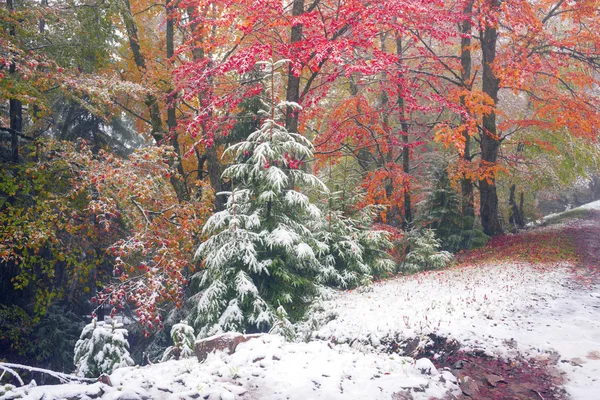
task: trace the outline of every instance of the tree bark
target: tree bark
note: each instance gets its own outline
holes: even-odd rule
[[[487,25],[484,29],[481,39],[483,72],[482,77],[482,90],[493,100],[494,106],[497,105],[500,80],[494,75],[493,66],[496,56],[496,49],[498,34],[496,26]],[[498,199],[494,175],[490,177],[479,181],[480,199],[480,212],[483,229],[487,235],[492,236],[502,233],[498,212]],[[483,131],[480,144],[481,152],[481,160],[484,167],[489,168],[496,165],[498,153],[500,146],[500,139],[497,131],[496,114],[493,110],[483,117]],[[499,12],[501,0],[487,0],[493,13]]]
[[[517,205],[515,197],[516,185],[514,184],[510,187],[509,204],[511,210],[509,218],[509,223],[514,226],[516,230],[524,227],[524,222],[521,211],[520,207]],[[522,201],[521,206],[522,208]]]
[[[394,150],[393,137],[390,124],[390,111],[389,98],[387,92],[382,88],[380,96],[380,110],[381,123],[383,126],[383,130],[386,134],[387,150],[385,154],[381,154],[377,164],[377,168],[382,168],[388,170],[389,166],[394,160]],[[398,203],[391,202],[387,208],[386,213],[386,223],[392,226],[402,226],[402,214]],[[389,176],[386,181],[385,186],[386,197],[391,200],[394,196],[393,176]],[[381,51],[386,53],[386,44],[387,34],[381,33]],[[381,78],[383,85],[389,84],[388,73],[386,69],[381,72]]]
[[[22,134],[22,104],[20,100],[16,99],[9,99],[9,125],[11,136],[11,160],[16,163],[19,161],[19,134]],[[14,13],[15,9],[15,5],[14,0],[7,0],[7,7],[10,14]],[[16,28],[14,24],[11,24],[9,30],[9,34],[12,38],[16,38]],[[16,65],[14,61],[9,65],[9,74],[13,75],[16,74]]]
[[[300,93],[300,76],[296,76],[293,72],[293,63],[290,63],[288,70],[288,79],[286,91],[286,101],[299,103]],[[285,126],[288,131],[298,133],[298,111],[291,107],[287,107],[286,112],[286,124]],[[290,44],[293,49],[294,45],[302,40],[302,36],[303,28],[301,24],[292,26]],[[301,16],[304,12],[304,0],[293,0],[292,11],[292,17]]]
[[[173,167],[175,167],[179,176],[172,175],[170,178],[171,183],[175,190],[179,201],[190,201],[189,193],[184,179],[185,173],[182,162],[182,157],[180,147],[178,140],[177,125],[177,118],[175,104],[175,95],[172,94],[171,104],[167,104],[167,123],[170,142],[176,154],[179,155],[179,160],[173,160]],[[172,9],[172,0],[166,0],[166,53],[168,65],[172,68],[172,59],[174,56],[174,25]]]
[[[203,162],[205,162],[209,179],[211,186],[215,193],[214,204],[216,212],[224,209],[226,204],[227,199],[222,196],[216,196],[216,194],[223,191],[223,183],[221,177],[222,173],[222,169],[217,150],[216,140],[210,147],[206,148]],[[192,56],[194,60],[199,60],[204,58],[205,56],[204,50],[199,46],[195,46],[192,50]],[[193,19],[196,11],[193,7],[188,7],[187,11],[189,18]],[[190,27],[193,32],[198,30],[200,28],[197,23],[193,22]],[[197,154],[198,161],[200,159]]]
[[[471,0],[466,5],[463,11],[464,19],[460,26],[462,36],[461,41],[461,54],[460,56],[462,69],[461,74],[462,83],[466,88],[471,89],[471,80],[472,60],[470,46],[471,48],[471,36],[472,24],[470,19],[473,8],[473,1]],[[462,208],[462,213],[463,221],[469,221],[473,222],[475,218],[474,199],[474,192],[473,183],[470,178],[463,177],[461,180]],[[463,135],[465,142],[464,152],[462,158],[465,163],[471,162],[471,153],[470,149],[471,141],[471,137],[468,132],[463,131]],[[461,97],[461,104],[465,106],[465,96]],[[463,126],[465,121],[462,120]]]
[[[139,43],[138,30],[131,10],[131,6],[129,0],[122,0],[120,13],[124,23],[130,46],[137,68],[143,73],[146,69],[146,62],[141,50]],[[148,108],[150,116],[151,128],[151,134],[157,144],[163,140],[164,136],[164,131],[158,101],[156,97],[152,94],[148,94],[145,100],[145,104]]]
[[[408,228],[413,222],[411,198],[411,190],[409,177],[410,169],[409,129],[409,127],[405,113],[405,101],[401,93],[401,89],[399,92],[397,102],[398,103],[402,140],[402,168],[404,175],[404,195],[403,208],[404,212],[402,225],[404,229]],[[403,53],[401,36],[396,36],[396,51],[397,55],[401,61],[401,58]],[[400,61],[399,61],[397,67],[400,75],[402,66]]]

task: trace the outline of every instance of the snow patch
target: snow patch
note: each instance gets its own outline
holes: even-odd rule
[[[509,358],[522,354],[532,357],[546,357],[553,352],[560,354],[559,368],[566,373],[566,389],[573,399],[595,399],[600,387],[600,285],[587,289],[573,283],[568,265],[540,268],[527,263],[519,264],[514,263],[453,268],[448,270],[422,273],[373,284],[370,292],[356,291],[336,294],[333,299],[325,303],[325,312],[337,314],[337,318],[324,325],[313,335],[318,338],[332,340],[338,343],[360,342],[364,346],[377,349],[381,343],[391,339],[426,338],[431,333],[459,341],[464,348],[484,350],[488,354]]]

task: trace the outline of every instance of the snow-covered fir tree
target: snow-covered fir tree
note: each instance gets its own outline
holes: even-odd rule
[[[200,284],[202,291],[193,298],[196,303],[193,323],[200,328],[199,337],[204,337],[224,331],[260,331],[289,329],[289,321],[300,317],[319,290],[318,276],[325,271],[318,259],[329,250],[325,243],[319,242],[310,228],[322,213],[298,187],[309,188],[323,192],[328,189],[316,176],[302,170],[302,160],[312,158],[313,147],[309,140],[295,132],[288,132],[283,123],[285,110],[289,107],[299,109],[299,105],[288,102],[276,102],[277,71],[286,61],[260,63],[266,78],[264,108],[260,112],[263,121],[259,129],[249,135],[246,140],[229,147],[226,151],[236,162],[224,171],[223,176],[231,181],[234,188],[231,192],[224,193],[228,198],[225,210],[215,213],[206,223],[204,232],[211,237],[199,246],[196,255],[205,261]]]
[[[178,360],[182,358],[188,358],[194,356],[195,338],[195,333],[193,328],[185,321],[180,322],[180,323],[173,325],[170,334],[173,345],[168,347],[165,351],[161,361],[162,362],[173,359]]]
[[[454,259],[452,254],[444,250],[440,250],[441,244],[441,240],[436,238],[434,230],[428,229],[413,229],[407,232],[404,239],[408,247],[409,251],[401,265],[401,267],[404,271],[411,272],[428,269],[437,269],[442,268],[450,264]]]
[[[463,216],[461,212],[461,199],[456,190],[452,187],[447,170],[447,165],[443,164],[434,171],[433,176],[434,184],[424,201],[419,206],[420,211],[418,221],[423,227],[434,230],[436,235],[441,241],[441,248],[454,253],[464,249],[469,249],[483,246],[490,238],[485,234],[476,218]]]
[[[379,277],[395,269],[395,263],[387,252],[393,245],[390,239],[390,233],[382,230],[372,229],[372,225],[380,209],[376,206],[363,207],[353,212],[348,212],[353,208],[347,205],[345,196],[335,191],[330,195],[327,207],[322,210],[324,217],[318,221],[312,229],[315,233],[320,243],[325,244],[329,250],[319,258],[324,267],[319,276],[321,282],[344,288],[370,283],[374,276]],[[356,192],[352,197],[352,203],[356,204],[359,200],[360,193]]]
[[[75,346],[74,363],[76,367],[75,374],[79,376],[90,377],[97,377],[104,373],[109,374],[113,372],[117,368],[134,365],[134,362],[130,356],[129,350],[129,345],[126,339],[128,333],[121,323],[113,321],[110,325],[103,321],[99,322],[94,318],[90,324],[86,325],[82,331],[81,335]]]

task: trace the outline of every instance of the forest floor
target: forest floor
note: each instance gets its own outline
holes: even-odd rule
[[[541,226],[516,234],[496,238],[485,248],[459,255],[457,266],[447,270],[426,272],[376,283],[370,290],[340,294],[326,306],[337,316],[317,332],[316,337],[421,357],[430,357],[438,368],[449,368],[458,379],[464,396],[479,399],[598,399],[600,387],[600,201],[578,209],[546,218]]]
[[[540,225],[517,234],[496,238],[485,248],[460,254],[457,265],[448,269],[395,277],[358,290],[336,293],[315,317],[321,323],[308,343],[290,343],[277,336],[268,335],[240,344],[234,354],[215,353],[202,364],[192,359],[119,369],[110,376],[111,386],[101,383],[19,388],[0,395],[0,399],[24,398],[37,399],[250,399],[458,399],[597,399],[600,392],[600,201],[578,209],[546,218]]]

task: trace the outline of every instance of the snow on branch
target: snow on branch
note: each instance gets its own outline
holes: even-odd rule
[[[19,364],[8,363],[0,362],[0,369],[13,375],[19,382],[22,387],[24,383],[19,374],[14,371],[14,369],[19,369],[28,371],[33,372],[38,372],[46,374],[58,379],[62,383],[68,383],[73,381],[93,383],[97,381],[97,379],[85,378],[63,373],[58,372],[50,370]]]

